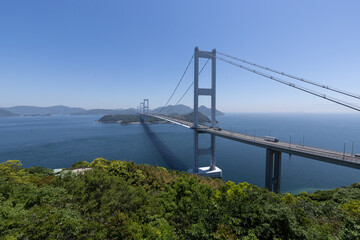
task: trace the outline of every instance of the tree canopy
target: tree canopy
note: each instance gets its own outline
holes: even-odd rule
[[[0,164],[0,239],[360,239],[360,183],[328,191],[320,191],[310,194],[304,192],[297,195],[287,193],[276,194],[247,183],[226,182],[219,179],[212,179],[149,165],[139,165],[129,162],[98,158],[90,163],[83,161],[74,164],[72,168],[92,168],[82,172],[74,172],[68,171],[56,176],[48,169],[40,167],[22,168],[20,161],[12,160]]]

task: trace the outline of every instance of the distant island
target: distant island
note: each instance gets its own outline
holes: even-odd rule
[[[124,125],[129,124],[141,123],[140,122],[140,115],[138,114],[131,114],[133,115],[125,114],[116,114],[114,115],[106,115],[97,120],[98,122],[109,123],[119,123]],[[194,117],[194,113],[192,111],[191,113],[180,115],[171,115],[171,117],[190,122],[192,122]],[[199,122],[200,123],[208,123],[211,121],[208,117],[201,113],[200,112],[198,116]],[[152,123],[156,123],[165,122],[165,121],[152,117],[148,117],[147,122]]]
[[[69,114],[86,110],[82,108],[77,108],[69,107],[61,105],[57,105],[57,106],[46,107],[28,106],[19,106],[3,108],[6,110],[20,115],[39,114],[47,114],[56,115]]]
[[[123,108],[115,109],[91,109],[87,110],[82,108],[76,107],[69,107],[61,105],[46,107],[29,106],[25,106],[5,107],[0,109],[0,117],[5,116],[39,116],[62,115],[132,115],[137,114],[138,111],[134,108],[122,109]],[[166,115],[183,115],[188,114],[193,112],[193,108],[180,104],[178,105],[169,105],[164,108],[160,107],[149,111],[149,113],[156,114],[160,113]],[[211,109],[204,106],[199,106],[199,112],[207,116],[211,116]],[[225,114],[217,110],[216,115],[223,115]]]
[[[137,112],[137,110],[133,108],[128,108],[130,109],[95,109],[85,110],[73,113],[70,114],[73,115],[102,115],[106,114],[107,115],[112,115],[123,114],[125,115],[130,114],[136,114]]]
[[[98,115],[102,114],[107,115],[128,115],[137,114],[137,110],[133,108],[129,108],[127,109],[95,109],[85,110],[73,113],[70,114],[73,115]],[[160,113],[166,115],[184,115],[193,112],[193,109],[187,106],[180,104],[178,105],[171,105],[164,107],[166,108],[161,107],[150,110],[149,113],[156,114]],[[199,112],[207,116],[211,116],[211,109],[208,108],[204,106],[200,106],[199,108]],[[222,112],[217,110],[215,115],[225,115]]]
[[[149,112],[156,114],[160,113],[166,115],[182,115],[187,114],[193,112],[193,109],[187,106],[180,104],[178,105],[171,105],[167,106],[164,108],[162,107],[156,108]],[[202,105],[198,109],[199,112],[207,116],[210,116],[211,114],[211,109],[206,107]],[[224,113],[220,111],[216,110],[216,115],[224,115]]]
[[[52,115],[48,113],[46,114],[25,114],[22,116],[28,116],[32,117],[39,116],[50,116]]]
[[[171,115],[171,117],[176,118],[180,120],[191,122],[195,121],[194,120],[194,112],[190,112],[192,113],[189,113],[181,115]],[[203,113],[199,112],[198,115],[198,121],[200,124],[209,123],[211,122],[209,118],[205,115]]]
[[[9,117],[20,116],[20,114],[15,113],[8,111],[4,109],[0,109],[0,117]]]
[[[129,124],[133,124],[140,123],[140,115],[138,114],[131,114],[133,115],[125,114],[117,114],[113,115],[106,115],[102,117],[98,120],[98,122],[109,123],[119,123],[124,125]],[[163,121],[153,117],[149,117],[148,120],[150,123],[161,122],[165,122]]]

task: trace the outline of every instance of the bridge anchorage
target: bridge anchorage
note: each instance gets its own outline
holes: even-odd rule
[[[211,123],[210,127],[215,129],[216,125],[216,50],[213,48],[212,52],[200,51],[196,46],[194,54],[194,120],[193,124],[194,136],[194,165],[193,169],[189,169],[188,172],[216,178],[222,178],[222,170],[215,165],[215,135],[210,133],[210,147],[208,148],[199,149],[199,134],[202,134],[204,132],[198,131],[199,124],[198,123],[198,107],[199,96],[211,96]],[[211,88],[199,88],[199,58],[203,58],[211,60]],[[198,161],[200,155],[210,155],[210,166],[199,167]]]

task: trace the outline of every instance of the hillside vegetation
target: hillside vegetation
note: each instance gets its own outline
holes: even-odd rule
[[[115,123],[128,124],[133,123],[140,122],[140,115],[138,114],[117,114],[113,115],[106,115],[102,117],[98,120],[99,122],[108,123]],[[182,120],[190,122],[193,122],[194,116],[194,112],[182,115],[171,115],[171,117]],[[199,123],[209,123],[210,121],[208,117],[200,113],[198,115],[198,119]],[[159,122],[163,122],[165,121],[154,117],[148,116],[146,122],[153,123]]]
[[[108,123],[114,123],[119,122],[117,123],[125,124],[136,123],[136,122],[140,123],[140,115],[138,114],[116,114],[114,115],[106,115],[102,117],[98,120],[99,122]],[[164,121],[157,118],[152,117],[148,117],[147,121],[151,123],[157,122],[161,122]]]
[[[188,106],[186,106],[182,104],[177,104],[179,105],[169,105],[165,107],[161,107],[153,109],[151,112],[151,113],[156,114],[173,115],[184,115],[193,112],[193,109]],[[206,107],[202,105],[198,109],[199,113],[201,113],[207,116],[211,116],[211,109]],[[224,113],[218,110],[216,110],[216,115],[224,115]]]
[[[0,164],[0,235],[2,239],[360,239],[360,183],[328,191],[319,191],[311,194],[303,193],[295,196],[290,194],[275,194],[261,188],[245,183],[225,182],[219,179],[211,179],[147,165],[137,165],[132,162],[118,161],[109,161],[98,157],[92,162],[78,162],[71,168],[88,167],[92,169],[81,173],[64,172],[58,176],[53,176],[51,170],[40,167],[22,168],[20,161],[12,160]]]
[[[179,119],[184,121],[193,122],[194,120],[194,112],[192,112],[187,114],[181,115],[171,115],[171,117]],[[209,123],[210,121],[210,119],[205,115],[199,112],[198,115],[198,122],[202,124],[203,123]]]

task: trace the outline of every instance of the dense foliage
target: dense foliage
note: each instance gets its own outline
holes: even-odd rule
[[[319,191],[311,194],[303,193],[295,196],[290,194],[275,194],[261,188],[245,183],[224,182],[218,179],[211,179],[146,165],[137,165],[131,162],[113,161],[97,158],[92,163],[82,162],[75,163],[73,168],[90,167],[91,169],[77,174],[71,171],[63,172],[58,176],[54,176],[51,170],[40,167],[22,168],[20,161],[12,160],[0,164],[0,235],[2,239],[360,239],[360,183],[328,191]]]
[[[194,112],[192,112],[187,114],[181,115],[170,115],[174,118],[176,118],[184,121],[193,122],[194,120]],[[210,119],[205,115],[199,112],[198,113],[198,122],[201,123],[210,123]]]
[[[119,123],[124,124],[137,123],[141,122],[139,114],[115,114],[111,115],[105,115],[98,120],[99,122],[110,123]],[[190,122],[194,121],[194,112],[182,115],[171,115],[171,117]],[[199,123],[209,123],[210,121],[208,117],[203,114],[199,112],[198,115],[198,119]],[[146,120],[146,121],[151,123],[160,122],[165,122],[162,120],[154,117],[148,116]]]
[[[97,121],[107,123],[113,123],[118,122],[122,124],[128,124],[133,123],[140,122],[140,115],[138,114],[117,114],[113,115],[106,115],[102,117]],[[163,121],[153,117],[149,117],[148,116],[147,121],[152,123],[154,122],[158,122]]]

